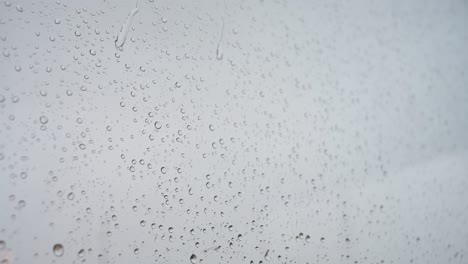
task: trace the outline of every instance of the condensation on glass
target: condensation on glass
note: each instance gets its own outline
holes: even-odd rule
[[[327,1],[252,1],[80,0],[5,0],[0,5],[0,263],[396,263],[468,263],[468,6],[465,0]]]

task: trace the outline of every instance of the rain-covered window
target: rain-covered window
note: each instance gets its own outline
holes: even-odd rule
[[[463,0],[440,1],[402,0],[371,1],[245,0],[2,0],[0,7],[0,264],[27,263],[188,263],[256,263],[380,263],[468,263],[468,3]]]

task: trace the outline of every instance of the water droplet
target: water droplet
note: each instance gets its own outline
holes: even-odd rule
[[[221,47],[221,43],[223,38],[224,30],[224,18],[222,21],[222,26],[221,35],[216,48],[216,57],[218,60],[222,60],[223,58],[223,52]]]
[[[194,254],[193,253],[190,257],[191,264],[192,263],[196,263],[197,261],[197,256]]]
[[[154,123],[154,127],[157,129],[161,129],[162,125],[159,121],[157,121]]]
[[[41,116],[40,118],[40,122],[43,124],[47,124],[48,122],[48,118],[45,116]]]
[[[220,44],[217,48],[216,53],[216,57],[218,60],[222,60],[223,58],[223,52],[221,47]]]
[[[20,200],[18,203],[18,209],[20,209],[26,206],[26,202],[24,200]]]
[[[64,253],[64,248],[62,244],[55,244],[53,247],[53,251],[54,255],[59,257],[63,255]]]
[[[269,253],[270,250],[268,249],[265,254],[264,257],[266,261],[269,261],[270,260]]]

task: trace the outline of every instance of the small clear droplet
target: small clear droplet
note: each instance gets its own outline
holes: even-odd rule
[[[48,122],[48,118],[45,116],[41,116],[40,118],[40,122],[43,124],[47,124]]]
[[[64,248],[62,244],[55,244],[53,247],[53,252],[55,256],[61,257],[64,253]]]
[[[192,263],[196,263],[197,261],[197,256],[194,254],[193,253],[190,257],[191,264]]]
[[[269,253],[270,250],[267,250],[264,256],[265,260],[268,261],[270,260]]]
[[[156,121],[154,125],[155,128],[157,129],[161,129],[162,125],[159,121]]]

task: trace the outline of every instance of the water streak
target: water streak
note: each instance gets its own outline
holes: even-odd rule
[[[131,10],[122,26],[120,31],[115,41],[115,45],[118,49],[122,48],[124,44],[129,30],[132,24],[132,22],[134,17],[138,12],[140,8],[142,0],[137,0],[137,4],[135,8]]]
[[[222,19],[222,26],[221,35],[217,45],[216,53],[216,57],[218,60],[222,60],[223,58],[223,52],[221,48],[221,42],[223,38],[224,30],[224,19]]]

